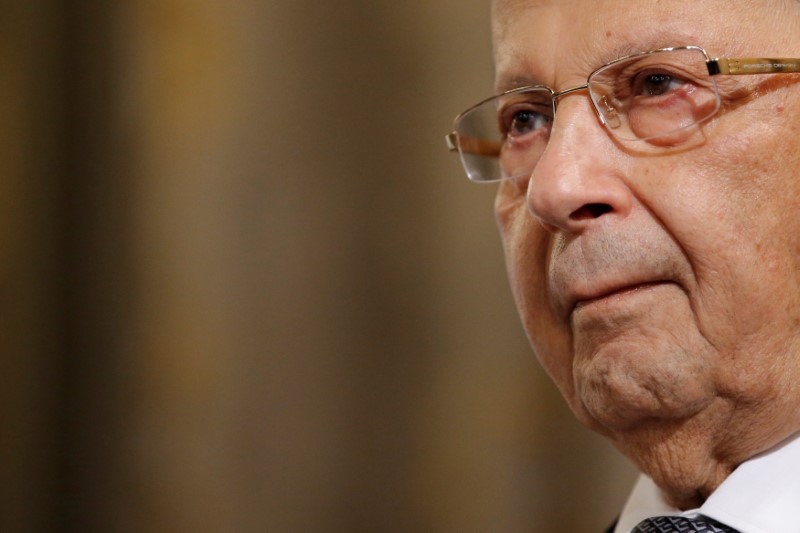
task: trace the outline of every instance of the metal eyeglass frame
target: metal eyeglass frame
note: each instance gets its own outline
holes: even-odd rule
[[[547,89],[551,94],[554,117],[559,97],[589,88],[589,81],[597,72],[617,63],[641,56],[662,52],[685,50],[696,50],[702,52],[706,59],[706,65],[709,76],[724,75],[738,75],[788,73],[800,73],[800,58],[720,58],[710,59],[707,53],[702,47],[691,45],[684,46],[664,48],[628,55],[609,62],[594,70],[587,78],[587,83],[557,92],[546,86],[542,85],[518,87],[489,97],[472,106],[457,116],[454,121],[454,130],[445,136],[449,151],[470,154],[496,157],[500,155],[501,144],[497,142],[469,137],[459,137],[456,126],[463,117],[475,109],[496,98],[533,89]],[[594,110],[605,127],[613,133],[603,114],[597,107],[597,103],[590,98]],[[714,116],[715,112],[708,117]]]

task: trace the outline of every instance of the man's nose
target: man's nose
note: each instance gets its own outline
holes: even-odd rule
[[[599,120],[587,98],[576,95],[562,101],[555,116],[550,139],[546,148],[532,173],[527,192],[527,203],[529,211],[551,232],[581,233],[605,216],[624,217],[628,215],[633,203],[633,194],[627,185],[623,168],[625,157]]]

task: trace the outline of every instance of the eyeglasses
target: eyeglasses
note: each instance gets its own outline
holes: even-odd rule
[[[720,95],[714,76],[800,72],[800,59],[730,58],[710,59],[705,50],[696,46],[684,46],[649,51],[619,58],[598,68],[589,75],[586,84],[558,92],[541,85],[520,87],[489,98],[468,109],[456,117],[453,132],[446,136],[449,149],[458,152],[467,175],[472,181],[485,182],[528,176],[532,173],[549,141],[558,99],[573,92],[587,90],[594,109],[601,122],[612,135],[622,141],[649,141],[640,145],[643,151],[651,153],[685,145],[699,129],[699,125],[717,113],[720,107]]]

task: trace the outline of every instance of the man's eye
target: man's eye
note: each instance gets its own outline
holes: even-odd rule
[[[505,122],[505,133],[511,137],[520,137],[536,131],[547,126],[551,121],[551,116],[529,109],[524,109],[509,114],[508,118]]]
[[[668,74],[660,73],[646,75],[643,79],[639,94],[645,96],[659,96],[667,93],[682,86],[685,82]]]

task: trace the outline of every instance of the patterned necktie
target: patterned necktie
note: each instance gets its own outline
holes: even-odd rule
[[[647,519],[641,522],[630,533],[739,533],[731,528],[706,517],[691,519],[679,516],[661,516]]]

